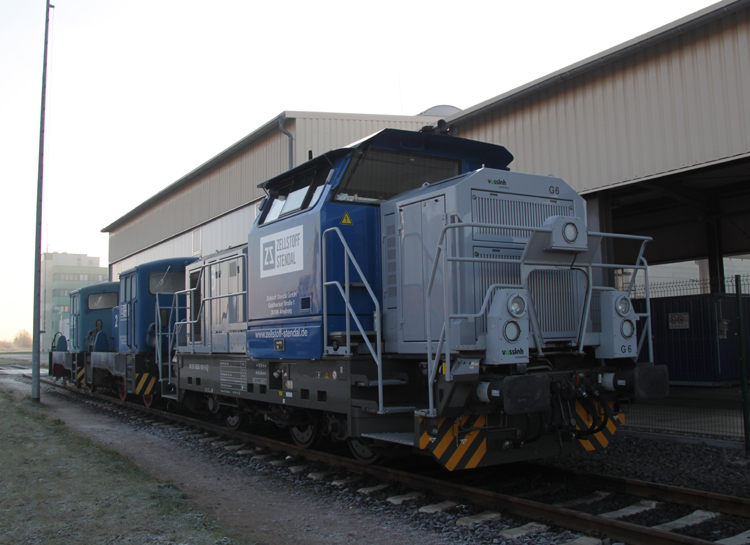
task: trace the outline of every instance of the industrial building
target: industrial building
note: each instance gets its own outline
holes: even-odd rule
[[[645,256],[651,264],[705,260],[716,290],[721,290],[719,278],[724,276],[723,256],[750,253],[750,140],[750,0],[738,0],[719,3],[535,81],[461,111],[432,110],[415,117],[293,112],[284,112],[103,229],[109,236],[110,278],[132,265],[159,257],[205,254],[243,242],[256,213],[255,205],[263,195],[257,184],[328,150],[341,147],[385,127],[417,130],[442,118],[457,128],[458,136],[505,145],[514,155],[513,170],[537,174],[553,174],[564,179],[587,198],[589,219],[602,230],[654,236]]]
[[[207,254],[247,242],[247,235],[256,215],[256,205],[264,195],[258,184],[329,150],[342,147],[384,128],[416,130],[436,122],[447,113],[453,113],[457,109],[443,107],[415,116],[392,116],[291,112],[284,112],[216,156],[172,184],[102,230],[109,233],[109,264],[110,278],[116,280],[121,272],[137,264],[161,258]]]
[[[587,199],[589,218],[599,223],[601,230],[653,236],[645,256],[651,264],[707,259],[713,291],[722,291],[720,279],[725,275],[723,257],[750,252],[750,88],[750,2],[744,0],[721,2],[545,77],[453,115],[446,120],[457,125],[461,136],[505,145],[515,154],[514,170],[538,174],[554,174],[566,180]]]

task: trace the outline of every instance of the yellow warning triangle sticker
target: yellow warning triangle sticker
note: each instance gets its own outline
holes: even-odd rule
[[[340,223],[340,224],[345,225],[353,225],[353,223],[347,211],[345,213]]]

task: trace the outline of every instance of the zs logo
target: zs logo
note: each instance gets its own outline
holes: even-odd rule
[[[274,249],[275,242],[271,241],[263,244],[263,270],[269,270],[275,268],[275,247]]]

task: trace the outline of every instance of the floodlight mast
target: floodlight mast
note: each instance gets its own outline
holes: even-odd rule
[[[40,340],[41,326],[40,322],[41,314],[40,309],[41,295],[41,241],[42,219],[43,172],[44,139],[45,125],[47,62],[49,26],[49,12],[54,6],[47,0],[46,4],[45,37],[44,45],[43,68],[39,142],[38,167],[37,196],[35,252],[34,293],[32,352],[32,400],[40,401]]]

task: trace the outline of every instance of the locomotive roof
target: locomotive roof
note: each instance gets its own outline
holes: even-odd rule
[[[135,266],[121,272],[120,276],[128,274],[140,269],[147,273],[154,271],[164,270],[164,266],[187,265],[198,259],[194,257],[178,257],[176,258],[168,258],[152,261]]]
[[[104,281],[100,282],[81,287],[71,291],[71,294],[79,293],[84,294],[114,292],[119,292],[119,281]]]
[[[370,146],[416,152],[430,150],[438,155],[455,156],[466,156],[482,162],[487,167],[508,170],[508,166],[515,157],[503,146],[436,133],[426,132],[417,132],[398,129],[383,129],[361,140],[355,142],[343,148],[332,150],[264,182],[257,187],[265,189],[289,178],[314,166],[324,164],[332,165],[340,158],[351,154],[355,150],[362,147]]]

